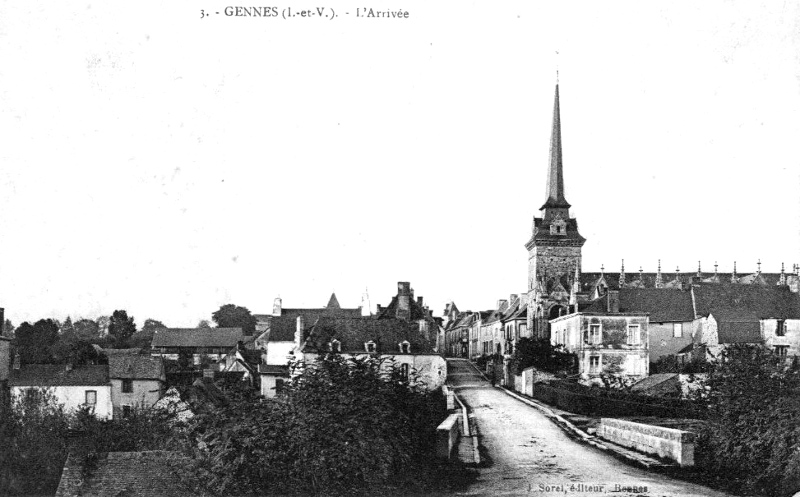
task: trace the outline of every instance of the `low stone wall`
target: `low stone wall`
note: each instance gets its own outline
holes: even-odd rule
[[[610,418],[602,418],[597,433],[599,437],[612,442],[644,453],[657,455],[663,458],[675,461],[682,467],[694,465],[694,450],[695,434],[686,431]]]
[[[457,408],[456,407],[453,391],[449,389],[447,385],[442,385],[442,392],[446,400],[446,407],[448,411],[451,411]]]
[[[449,459],[458,443],[460,431],[460,414],[450,414],[437,428],[437,442],[436,451],[437,457]]]

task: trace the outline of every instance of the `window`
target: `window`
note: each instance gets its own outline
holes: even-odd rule
[[[329,351],[337,353],[341,352],[341,344],[338,340],[334,339],[329,344]]]
[[[131,417],[132,409],[130,405],[122,405],[122,415],[123,419]]]
[[[786,335],[786,324],[785,320],[780,319],[782,320],[777,320],[776,335],[781,337]]]
[[[682,336],[682,323],[674,323],[673,326],[673,337],[676,338],[681,338]]]
[[[371,353],[375,353],[376,351],[376,345],[374,341],[370,341],[365,343],[365,348],[366,352]]]
[[[97,392],[93,390],[87,390],[85,393],[85,403],[88,405],[96,405],[97,401]]]
[[[640,345],[640,332],[639,334],[640,326],[638,325],[628,325],[627,330],[627,343],[630,345]]]
[[[599,324],[591,324],[589,327],[589,344],[601,344],[602,340],[601,325]]]
[[[402,353],[410,353],[410,343],[407,341],[405,341],[399,344],[401,354]]]
[[[598,356],[590,356],[589,361],[589,365],[590,373],[599,373],[600,371],[600,357]]]
[[[786,357],[788,354],[789,345],[778,345],[776,346],[775,347],[775,354],[780,357]]]
[[[408,380],[409,376],[409,365],[406,363],[404,363],[400,365],[400,370],[401,378],[406,381]]]
[[[133,381],[130,379],[123,379],[122,382],[122,392],[125,393],[132,393],[133,391]]]

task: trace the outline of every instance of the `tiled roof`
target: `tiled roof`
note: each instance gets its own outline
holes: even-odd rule
[[[165,374],[162,359],[139,355],[121,355],[113,355],[108,358],[109,366],[109,377],[119,379],[146,379],[165,380]]]
[[[99,351],[109,357],[113,355],[130,355],[141,354],[142,350],[141,348],[111,349],[113,348],[100,348]]]
[[[400,354],[399,344],[405,341],[409,342],[412,354],[435,354],[434,342],[436,330],[430,330],[431,340],[426,339],[417,322],[409,322],[393,319],[376,320],[371,318],[348,319],[330,318],[321,318],[311,330],[303,350],[308,351],[329,351],[328,344],[334,339],[339,340],[342,353],[365,353],[365,343],[373,340],[376,344],[377,352],[385,354]]]
[[[57,497],[79,495],[87,497],[124,496],[155,497],[166,496],[189,496],[194,494],[182,482],[172,465],[173,461],[185,466],[181,460],[186,458],[176,452],[160,451],[144,451],[140,452],[118,452],[98,453],[92,464],[91,469],[85,468],[86,457],[77,453],[71,453],[66,460],[60,483],[56,492]]]
[[[152,347],[234,347],[238,341],[245,341],[246,337],[243,333],[241,328],[192,328],[186,329],[180,328],[156,329],[152,342]]]
[[[22,365],[20,369],[12,369],[8,380],[9,386],[41,386],[45,387],[64,386],[102,386],[109,385],[108,365],[93,365],[77,366],[68,371],[66,365],[36,364]]]
[[[712,314],[720,321],[756,322],[761,319],[767,318],[790,319],[800,319],[800,295],[792,292],[786,287],[732,284],[699,284],[693,286],[692,290],[694,294],[697,313],[700,317]]]

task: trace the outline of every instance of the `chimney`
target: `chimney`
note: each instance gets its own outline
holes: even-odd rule
[[[295,346],[298,350],[302,347],[303,343],[304,320],[302,315],[297,317],[296,323],[295,340]]]
[[[619,290],[609,290],[607,296],[608,294],[607,307],[607,311],[610,313],[619,313]]]
[[[410,287],[410,283],[406,282],[398,282],[398,296],[397,294],[398,303],[396,311],[396,319],[406,320],[410,319],[410,301],[413,297]]]
[[[500,309],[507,304],[508,301],[503,299],[501,299],[497,301],[497,304],[496,309]]]
[[[418,296],[417,298],[417,302],[420,307],[424,307],[423,301],[423,297],[422,296]]]
[[[273,316],[281,316],[282,308],[282,301],[280,297],[274,299],[273,308]]]
[[[509,302],[512,302],[518,299],[518,294],[511,294],[509,297]]]
[[[403,295],[411,295],[411,291],[410,284],[409,282],[398,282],[398,296]]]

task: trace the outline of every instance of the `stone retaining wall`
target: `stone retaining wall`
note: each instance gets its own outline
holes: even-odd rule
[[[675,461],[681,466],[694,466],[694,450],[695,434],[686,431],[610,418],[601,418],[601,423],[597,432],[598,436],[609,441],[644,453],[658,455],[659,457]]]
[[[437,428],[437,442],[436,451],[437,457],[449,459],[458,443],[460,431],[460,414],[450,414]]]

